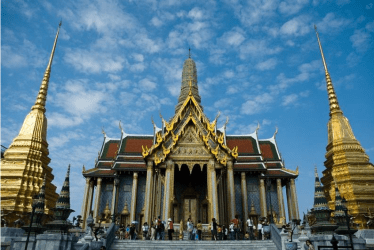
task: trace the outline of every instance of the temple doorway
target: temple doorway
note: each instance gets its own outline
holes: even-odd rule
[[[187,165],[183,164],[180,169],[180,171],[178,167],[175,168],[175,200],[173,212],[173,216],[175,221],[180,222],[180,220],[183,220],[185,227],[188,218],[191,218],[192,222],[196,225],[199,219],[204,223],[207,218],[208,207],[206,198],[207,192],[207,176],[206,165],[204,165],[202,169],[201,166],[196,164],[193,168],[191,173]]]

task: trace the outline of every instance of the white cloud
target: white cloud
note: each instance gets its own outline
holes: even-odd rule
[[[283,14],[288,15],[292,15],[298,13],[303,7],[309,3],[309,0],[285,0],[287,1],[282,1],[279,5],[279,11]]]
[[[268,93],[264,93],[254,97],[251,97],[251,99],[243,103],[241,107],[241,113],[244,114],[251,115],[255,114],[260,113],[267,110],[270,107],[267,105],[274,101],[273,96],[272,96]]]
[[[48,113],[47,119],[48,117],[48,126],[53,127],[55,127],[64,128],[77,126],[83,123],[84,121],[84,119],[80,117],[76,117],[69,115],[62,114],[60,113],[53,112],[49,114]]]
[[[192,9],[188,12],[187,16],[192,19],[199,20],[208,18],[208,16],[201,9],[197,7],[196,7]]]
[[[318,31],[324,33],[328,33],[340,31],[342,29],[343,29],[352,22],[350,19],[336,17],[335,13],[331,12],[327,14],[326,15],[322,20],[322,21],[317,23]]]
[[[232,46],[236,47],[240,45],[245,39],[245,35],[243,30],[237,27],[237,28],[232,29],[231,31],[225,32],[219,40],[231,47]]]
[[[277,45],[270,46],[266,40],[259,40],[251,39],[240,46],[240,53],[239,55],[241,59],[245,59],[248,56],[261,57],[265,55],[271,55],[280,53],[283,49]]]
[[[274,69],[278,62],[277,61],[275,58],[271,58],[267,60],[259,63],[255,66],[257,70],[263,71],[267,70]]]
[[[157,86],[157,84],[149,79],[147,78],[145,78],[139,81],[139,87],[144,91],[150,91],[154,90]]]
[[[161,27],[164,23],[157,17],[153,17],[150,22],[151,22],[152,25],[156,27]]]
[[[368,3],[370,4],[366,5],[366,9],[368,10],[373,8],[373,3]]]
[[[75,49],[67,49],[64,59],[67,63],[71,64],[76,70],[85,72],[86,73],[91,73],[112,72],[116,72],[122,69],[126,62],[124,58],[118,55],[115,55],[108,53],[91,50]]]
[[[363,29],[359,29],[361,30],[355,30],[353,35],[350,38],[353,48],[355,48],[357,52],[363,53],[367,51],[371,45],[371,35]]]
[[[294,18],[284,23],[280,29],[280,33],[284,35],[302,36],[310,32],[310,25],[311,27],[310,20],[311,20],[309,16],[302,15]]]
[[[296,94],[289,94],[291,95],[287,95],[283,97],[282,105],[285,106],[289,106],[287,105],[294,104],[298,99],[298,95]]]

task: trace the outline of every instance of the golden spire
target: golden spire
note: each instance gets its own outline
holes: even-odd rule
[[[327,86],[328,95],[330,110],[330,116],[334,113],[338,113],[336,112],[342,113],[342,112],[339,106],[337,98],[331,79],[330,75],[328,71],[322,48],[320,41],[319,36],[316,25],[314,25],[315,30],[319,46],[325,71],[325,75]]]
[[[50,57],[49,62],[45,71],[43,79],[40,88],[36,101],[34,105],[31,109],[34,110],[34,109],[38,109],[44,112],[45,112],[46,109],[45,109],[47,93],[50,76],[51,68],[52,63],[55,50],[59,33],[62,22],[60,21],[59,25],[54,42],[54,43]]]

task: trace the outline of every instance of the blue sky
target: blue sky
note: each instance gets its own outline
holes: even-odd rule
[[[76,215],[80,213],[85,181],[81,174],[82,166],[92,168],[103,141],[102,126],[109,137],[120,138],[118,123],[121,119],[125,132],[132,134],[152,134],[151,116],[161,126],[159,111],[166,118],[172,117],[180,90],[182,66],[190,48],[197,65],[199,90],[206,115],[212,120],[221,110],[220,126],[228,115],[230,120],[227,128],[229,134],[251,134],[260,122],[259,139],[271,138],[278,126],[277,142],[287,168],[294,170],[299,166],[300,175],[296,183],[301,214],[313,205],[314,169],[316,165],[321,176],[327,139],[328,105],[323,68],[313,25],[317,24],[328,66],[341,108],[351,124],[355,135],[373,162],[374,156],[374,89],[373,85],[374,73],[374,1],[320,1],[316,0],[276,1],[151,1],[88,1],[2,1],[1,28],[1,144],[7,147],[18,133],[26,115],[35,101],[52,46],[59,21],[63,22],[55,55],[47,100],[48,136],[51,164],[55,178],[53,182],[60,190],[68,165],[71,164],[71,202]]]

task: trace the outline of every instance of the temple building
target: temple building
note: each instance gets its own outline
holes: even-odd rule
[[[47,139],[47,119],[45,115],[46,109],[46,100],[53,58],[57,43],[61,23],[60,23],[54,42],[52,50],[47,67],[45,71],[37,98],[29,113],[25,118],[19,133],[13,140],[9,148],[5,150],[3,157],[1,159],[1,208],[3,215],[6,219],[8,224],[13,225],[14,221],[20,218],[27,221],[32,208],[32,197],[40,191],[45,175],[45,214],[50,215],[54,215],[51,209],[55,207],[58,196],[56,192],[56,187],[52,182],[54,176],[52,173],[52,168],[48,166],[51,160],[48,156],[49,154]]]
[[[325,155],[326,159],[324,163],[326,168],[323,172],[323,176],[321,179],[330,210],[335,210],[335,182],[341,195],[341,196],[347,200],[348,205],[349,214],[353,216],[355,221],[361,229],[366,228],[366,224],[368,220],[370,213],[374,211],[374,201],[373,197],[374,191],[374,168],[373,164],[369,162],[369,158],[365,151],[359,142],[355,137],[352,129],[348,120],[344,115],[339,105],[337,97],[328,71],[323,52],[318,33],[316,28],[316,33],[322,58],[327,86],[330,112],[330,119],[327,126],[328,130],[328,142]]]
[[[237,215],[244,221],[250,216],[256,221],[264,217],[280,225],[286,223],[286,212],[289,220],[299,218],[299,214],[295,180],[298,176],[298,170],[292,171],[285,167],[276,142],[277,130],[270,139],[258,139],[258,128],[250,134],[238,135],[226,135],[227,120],[223,127],[217,127],[218,116],[211,122],[204,113],[198,88],[196,64],[190,57],[185,60],[183,67],[181,90],[175,110],[175,115],[167,121],[162,118],[162,128],[157,127],[153,121],[154,133],[147,135],[127,134],[120,125],[120,137],[116,139],[107,137],[103,130],[104,140],[94,167],[86,170],[83,166],[82,174],[86,179],[86,183],[82,210],[83,224],[91,212],[96,223],[99,219],[109,222],[114,213],[118,219],[118,223],[125,224],[134,221],[151,223],[159,215],[163,221],[171,217],[177,226],[181,220],[186,222],[189,217],[195,223],[200,219],[205,225],[215,217],[219,223],[226,224]],[[283,196],[283,186],[286,190],[286,197]],[[288,214],[285,208],[285,198],[287,202]]]

